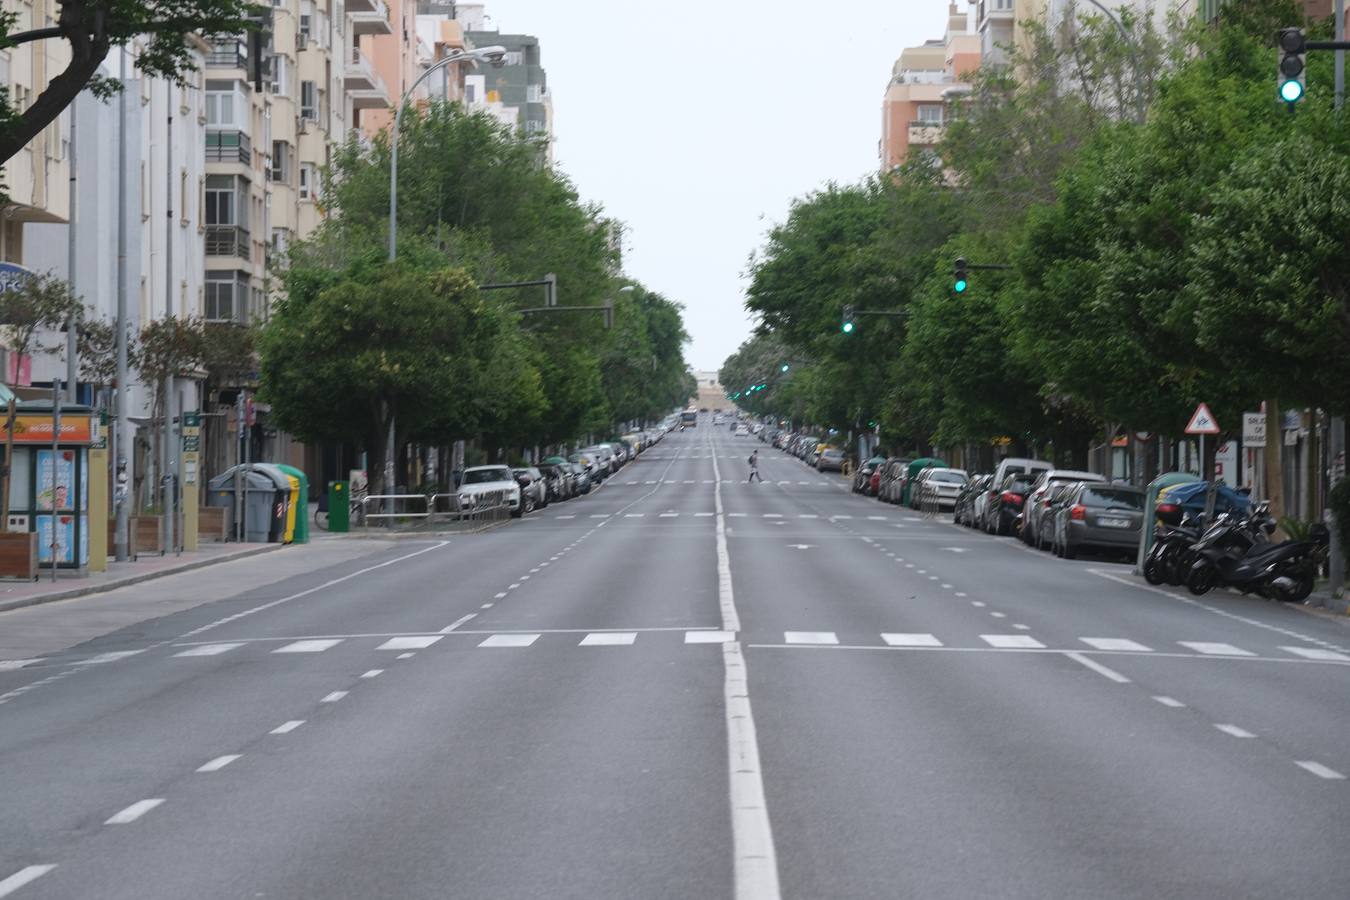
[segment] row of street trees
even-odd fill
[[[1081,14],[1076,28],[1031,28],[1035,38],[1004,70],[982,69],[946,132],[937,165],[917,159],[898,172],[852,185],[831,185],[798,201],[752,263],[748,306],[759,318],[758,335],[725,363],[720,379],[734,391],[763,380],[763,357],[789,356],[812,363],[736,401],[750,409],[853,431],[879,422],[885,444],[899,448],[989,446],[1004,441],[1082,465],[1088,446],[1127,429],[1178,437],[1197,401],[1207,401],[1228,428],[1264,400],[1273,420],[1282,404],[1344,414],[1350,401],[1350,122],[1333,110],[1330,54],[1312,54],[1308,98],[1291,112],[1275,99],[1275,29],[1303,21],[1299,7],[1285,0],[1228,3],[1219,24],[1177,22],[1166,32],[1122,13],[1129,41],[1105,18]],[[972,271],[968,291],[953,291],[953,263],[1010,264],[1009,271]],[[859,317],[852,333],[841,333],[844,306],[906,312],[905,318]]]
[[[353,445],[367,452],[370,472],[382,472],[387,428],[396,423],[396,446],[444,447],[457,440],[471,440],[492,460],[529,447],[563,445],[590,433],[607,433],[620,423],[657,417],[688,399],[695,387],[683,358],[685,334],[679,305],[619,276],[621,226],[581,200],[565,177],[540,163],[540,146],[498,126],[489,116],[468,114],[458,104],[437,103],[406,111],[400,141],[399,259],[387,262],[390,147],[384,135],[366,147],[354,140],[338,151],[324,183],[327,220],[308,240],[293,245],[280,279],[285,290],[260,336],[261,389],[278,425],[305,441]],[[542,288],[483,291],[479,286],[537,280],[556,274],[560,306],[615,306],[612,330],[595,311],[520,312],[544,305]]]

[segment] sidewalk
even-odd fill
[[[120,563],[110,562],[106,572],[92,572],[84,576],[58,575],[54,583],[47,570],[37,582],[15,581],[0,581],[0,612],[102,592],[185,571],[282,549],[282,544],[225,544],[205,544],[197,551],[163,556],[142,554],[137,561]]]

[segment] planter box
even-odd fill
[[[129,544],[129,553],[133,558],[141,553],[156,554],[160,551],[160,516],[133,516],[128,518]],[[115,547],[116,533],[116,519],[110,519],[108,526],[108,549],[110,554]]]
[[[20,578],[31,580],[38,578],[38,558],[37,533],[13,532],[0,534],[0,577]]]
[[[225,542],[230,536],[226,534],[226,513],[232,511],[226,507],[198,507],[198,540],[204,542]]]

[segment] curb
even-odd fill
[[[204,559],[192,561],[170,568],[128,576],[101,583],[69,588],[41,595],[13,600],[0,600],[0,612],[101,593],[159,578],[222,563],[280,550],[289,545],[277,544],[268,544],[262,546]]]

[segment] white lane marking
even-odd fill
[[[508,585],[508,591],[517,589],[522,585],[519,583],[513,583]]]
[[[596,519],[608,519],[610,516],[610,514],[592,514],[589,518]]]
[[[134,655],[145,652],[145,649],[140,650],[118,651],[103,653],[86,659],[74,661],[73,665],[93,665],[109,663]]]
[[[537,633],[525,633],[523,634],[493,634],[483,641],[477,646],[490,648],[499,647],[507,647],[514,648],[531,646],[541,635]]]
[[[974,607],[981,608],[986,607],[986,603],[982,601],[971,601],[971,605]]]
[[[870,521],[886,521],[888,517],[880,515],[870,515],[866,517]]]
[[[624,484],[631,486],[637,485],[639,483],[636,481],[628,481]]]
[[[31,865],[0,881],[0,898],[5,897],[56,868],[56,864],[43,864],[41,865]]]
[[[804,519],[816,519],[820,517],[815,514],[799,514],[797,518]]]
[[[360,676],[363,679],[368,679],[377,677],[385,671],[382,669],[372,669],[367,671]]]
[[[218,655],[240,647],[242,643],[220,643],[218,644],[208,644],[196,646],[174,654],[175,657],[197,657]]]
[[[339,701],[349,694],[347,691],[334,691],[322,698],[320,702],[327,703],[333,703]]]
[[[1031,649],[1044,648],[1045,645],[1030,636],[1024,635],[992,634],[981,634],[980,638],[993,647],[1003,649]]]
[[[401,660],[411,658],[416,654],[413,652],[404,652],[406,653],[399,654],[396,658]]]
[[[1222,732],[1237,738],[1255,738],[1254,734],[1246,730],[1235,725],[1215,723],[1214,727]]]
[[[1153,652],[1151,648],[1128,639],[1079,637],[1080,641],[1098,650],[1111,651],[1122,651]]]
[[[735,900],[777,900],[781,896],[775,847],[766,803],[756,730],[749,693],[747,668],[739,641],[731,640],[722,644],[724,671],[724,705],[727,737],[734,866]],[[721,489],[721,473],[714,456],[716,535],[719,599],[723,632],[733,635],[740,631],[740,622],[735,603]]]
[[[594,632],[588,634],[580,641],[578,646],[624,646],[633,644],[637,636],[636,632]]]
[[[773,513],[765,513],[761,515],[764,518],[775,519],[779,519],[783,518],[783,514]]]
[[[1006,614],[1001,612],[995,611],[990,612],[991,617],[1000,618],[1006,618]]]
[[[476,617],[477,613],[471,613],[463,616],[440,631],[444,634],[452,632],[462,625]],[[386,644],[382,649],[408,649],[411,647],[390,647]],[[486,608],[491,606],[491,604],[486,604],[481,608]]]
[[[391,638],[375,649],[379,650],[411,650],[426,649],[443,639],[440,635],[435,636],[415,636]]]
[[[530,580],[531,576],[527,574],[523,576],[519,576],[521,581],[524,582],[522,581]]]
[[[480,606],[480,609],[488,609],[493,608],[494,604],[490,602],[489,603],[485,603]]]
[[[29,665],[42,661],[43,658],[31,658],[27,659],[7,660],[0,660],[0,672],[17,670]],[[33,869],[39,867],[29,867]]]
[[[1189,648],[1201,654],[1214,655],[1243,656],[1255,656],[1252,652],[1236,647],[1230,644],[1218,642],[1195,642],[1179,641],[1178,644]]]
[[[1016,629],[1025,631],[1030,629],[1030,625],[1020,624],[1021,623],[1012,625]]]
[[[1282,646],[1278,649],[1309,659],[1329,661],[1343,661],[1350,662],[1350,656],[1339,652],[1317,648],[1308,648],[1289,646]]]
[[[574,514],[568,514],[566,515],[559,515],[555,516],[556,519],[561,520],[566,520],[575,519],[577,516]]]
[[[933,635],[925,633],[882,633],[881,637],[885,643],[891,646],[921,646],[936,647],[943,646],[942,642]]]
[[[649,480],[644,482],[644,484],[648,485],[657,484],[658,482],[654,480]]]
[[[802,644],[835,645],[839,644],[837,636],[834,632],[816,632],[786,631],[785,636],[785,644]]]
[[[291,720],[270,731],[270,734],[285,734],[290,732],[301,726],[305,720]]]
[[[1184,708],[1185,704],[1171,697],[1163,695],[1153,696],[1152,699],[1161,704],[1170,708]]]
[[[494,599],[502,599],[507,596],[507,592],[499,592],[494,595]]]
[[[712,512],[698,512],[694,513],[695,517],[712,517],[716,514]]]
[[[1344,780],[1347,776],[1318,762],[1309,760],[1295,761],[1298,766],[1311,773],[1325,779],[1332,780]],[[3,883],[0,883],[0,887],[3,887]]]
[[[539,572],[541,570],[537,567],[536,567],[529,570],[530,574],[535,574]]]
[[[833,520],[849,520],[853,519],[853,515],[836,515],[829,517]]]
[[[958,592],[954,593],[956,597],[960,598],[964,598],[969,595],[965,592]]]
[[[1086,656],[1076,652],[1069,652],[1064,654],[1069,658],[1092,670],[1114,682],[1123,684],[1130,683],[1130,679],[1122,674],[1099,663]]]
[[[905,563],[905,567],[911,569],[915,568],[915,564],[911,563]]]
[[[275,653],[312,653],[324,651],[340,643],[341,639],[315,639],[311,640],[299,640],[271,651]]]
[[[718,630],[710,631],[688,631],[684,637],[684,643],[688,644],[707,643],[726,643],[735,640],[735,633],[728,631]]]
[[[956,553],[962,553],[967,552],[967,548],[955,547],[945,547],[940,549]]]
[[[929,575],[928,578],[932,581],[939,581],[938,576],[934,575]]]
[[[640,518],[646,515],[643,513],[629,513],[624,515],[627,518]]]
[[[148,812],[164,802],[163,797],[138,801],[107,819],[104,824],[109,825],[128,824],[135,821]]]
[[[672,517],[678,517],[680,513],[669,512],[664,513],[660,513],[659,517],[663,518]]]
[[[952,589],[952,585],[948,583],[942,583],[941,586],[944,589],[948,589],[948,590]]]
[[[204,764],[196,770],[199,773],[205,773],[218,771],[241,757],[241,754],[233,754],[218,757]]]
[[[727,518],[736,517],[741,518],[746,517],[747,514],[743,513],[727,513],[726,516]]]
[[[182,638],[194,636],[217,627],[274,607],[327,589],[337,584],[350,580],[366,573],[405,561],[448,545],[449,541],[442,540],[429,547],[360,569],[347,575],[332,579],[319,585],[273,601],[234,614],[192,630],[183,634]]]

